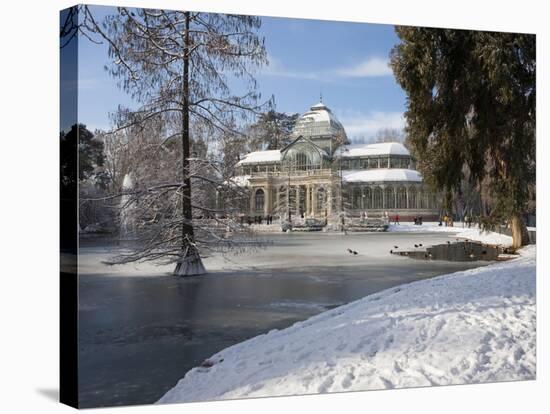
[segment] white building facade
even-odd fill
[[[399,216],[400,220],[411,220],[415,217],[422,217],[425,221],[439,218],[440,197],[426,188],[423,183],[421,174],[415,170],[415,161],[407,149],[399,142],[352,145],[348,141],[344,128],[327,106],[320,102],[299,118],[292,134],[292,142],[284,148],[248,153],[237,165],[237,174],[234,178],[235,183],[248,189],[249,199],[248,206],[240,213],[249,216],[270,216],[290,221],[312,218],[328,221],[336,217],[368,217]]]

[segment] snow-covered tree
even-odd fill
[[[180,154],[171,166],[164,166],[169,172],[156,183],[140,183],[131,193],[143,241],[140,248],[120,260],[123,261],[165,259],[177,262],[175,273],[184,276],[205,273],[199,253],[200,249],[229,243],[216,230],[219,225],[201,225],[201,235],[196,234],[198,222],[193,220],[193,211],[200,210],[214,216],[191,189],[200,181],[209,188],[208,195],[213,194],[224,182],[222,173],[213,173],[219,167],[205,158],[192,155],[192,130],[201,130],[204,135],[231,130],[237,122],[247,121],[251,116],[262,111],[253,74],[254,68],[267,62],[263,40],[255,34],[261,23],[258,17],[165,10],[120,8],[101,23],[95,20],[89,9],[84,8],[86,29],[108,45],[111,61],[106,70],[119,81],[119,85],[141,104],[137,110],[121,112],[114,134],[132,127],[143,128],[151,119],[160,119],[165,137],[157,147],[171,149],[177,142],[178,150],[172,149],[171,154]]]

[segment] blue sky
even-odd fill
[[[343,124],[350,138],[370,137],[383,127],[403,127],[403,113],[405,109],[405,94],[396,83],[387,63],[390,50],[399,41],[392,26],[388,25],[263,17],[259,35],[265,37],[266,48],[270,64],[259,70],[256,76],[264,99],[274,94],[277,111],[302,113],[318,101],[321,92],[325,104],[330,107]],[[92,129],[109,127],[109,112],[115,111],[118,105],[135,106],[130,97],[117,87],[117,82],[103,69],[108,60],[106,46],[94,44],[81,37],[79,53],[79,120]],[[94,15],[99,19],[114,9],[108,7],[93,7]]]

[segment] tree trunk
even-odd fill
[[[529,236],[526,225],[521,215],[516,213],[516,214],[512,215],[511,220],[511,226],[513,241],[512,248],[516,249],[529,244]]]
[[[190,276],[204,274],[206,271],[194,242],[194,232],[192,224],[192,215],[191,194],[190,163],[189,159],[190,151],[189,110],[189,52],[190,42],[189,35],[190,13],[185,11],[184,53],[183,66],[183,91],[182,114],[182,174],[184,186],[182,190],[182,233],[181,248],[182,254],[174,271],[174,275],[181,276]]]

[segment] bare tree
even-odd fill
[[[182,276],[206,273],[198,250],[213,245],[226,245],[229,241],[220,237],[211,226],[201,224],[202,238],[196,238],[197,222],[193,220],[193,210],[202,210],[210,219],[216,215],[215,209],[194,202],[192,188],[198,180],[215,189],[225,182],[222,172],[213,173],[216,169],[215,164],[191,155],[191,126],[197,126],[210,133],[232,130],[237,122],[243,122],[263,110],[253,74],[253,69],[267,62],[264,42],[255,33],[262,23],[258,17],[163,10],[118,8],[116,14],[108,16],[100,25],[94,18],[87,6],[83,11],[85,15],[86,29],[107,44],[112,62],[106,69],[119,81],[119,85],[141,104],[138,110],[122,113],[117,126],[111,133],[117,133],[132,127],[142,128],[152,119],[160,119],[166,136],[159,146],[171,142],[179,142],[179,160],[172,167],[180,173],[165,182],[141,184],[131,191],[129,202],[133,204],[140,224],[138,228],[146,241],[142,246],[118,261],[153,260],[164,259],[178,263],[174,273]],[[234,94],[229,84],[236,79],[245,92],[239,95]]]
[[[377,143],[392,142],[397,142],[404,143],[406,139],[405,133],[402,129],[394,128],[383,128],[378,130],[373,139],[373,142]]]

